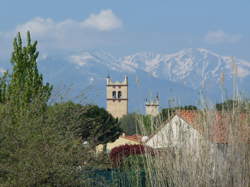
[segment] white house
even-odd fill
[[[193,124],[191,124],[192,117],[194,118],[195,114],[196,113],[187,113],[177,114],[172,118],[166,122],[152,135],[149,138],[145,143],[146,145],[156,149],[171,148],[171,147],[182,148],[186,147],[190,150],[196,149],[200,146],[199,145],[204,138],[198,128],[199,127],[195,128]],[[187,118],[188,114],[191,117]]]

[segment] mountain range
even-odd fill
[[[200,105],[204,98],[208,102],[214,103],[219,102],[224,98],[230,98],[236,91],[245,97],[249,96],[250,66],[250,62],[232,57],[219,55],[214,52],[202,48],[194,49],[189,48],[172,54],[166,54],[148,53],[144,52],[117,58],[108,53],[99,50],[76,52],[78,53],[64,54],[55,56],[45,55],[41,56],[39,60],[39,70],[44,74],[44,79],[54,85],[54,94],[57,99],[59,94],[66,99],[71,99],[98,105],[105,107],[105,96],[106,92],[105,87],[105,78],[109,75],[115,81],[122,81],[127,74],[129,80],[129,110],[134,111],[143,112],[145,99],[149,99],[159,94],[162,108],[170,106],[181,105]],[[4,68],[0,66],[0,74]]]

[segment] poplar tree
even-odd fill
[[[30,33],[28,30],[27,35],[27,39],[26,46],[23,46],[22,38],[20,32],[14,40],[13,45],[13,50],[11,58],[11,63],[13,67],[13,71],[9,76],[9,81],[6,81],[6,79],[2,78],[2,85],[0,89],[1,91],[1,97],[0,102],[9,101],[13,104],[19,107],[18,108],[26,106],[29,104],[34,103],[38,100],[43,103],[46,104],[51,94],[52,88],[48,83],[44,84],[43,81],[43,76],[38,71],[37,64],[37,60],[39,53],[37,50],[37,41],[33,42],[32,43]]]

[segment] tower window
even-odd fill
[[[122,92],[120,91],[118,91],[118,98],[119,100],[122,96]]]
[[[116,91],[113,91],[112,94],[112,98],[115,99],[116,97]]]

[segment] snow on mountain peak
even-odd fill
[[[138,71],[143,71],[154,77],[168,80],[184,84],[193,88],[197,88],[207,81],[210,82],[218,83],[223,73],[228,79],[233,76],[233,72],[232,66],[233,62],[232,57],[224,56],[219,55],[209,50],[201,48],[193,49],[194,48],[189,48],[170,54],[163,54],[147,52],[136,53],[136,54],[119,58],[116,58],[109,54],[102,51],[87,52],[83,52],[79,54],[70,56],[70,62],[78,66],[78,68],[95,67],[94,69],[99,68],[118,72],[135,73]],[[237,75],[240,79],[250,75],[250,63],[243,60],[235,59],[235,63],[237,66]]]
[[[88,61],[92,60],[95,58],[88,53],[84,53],[80,55],[73,55],[69,57],[70,61],[74,64],[78,65],[79,66],[83,66],[88,64]]]
[[[177,52],[172,54],[165,54],[143,53],[137,53],[133,55],[124,57],[125,58],[120,59],[120,64],[125,64],[136,70],[141,70],[146,72],[153,76],[158,78],[170,80],[176,82],[183,83],[190,86],[194,88],[199,88],[200,84],[207,81],[214,82],[219,82],[222,73],[229,77],[233,77],[232,70],[232,57],[221,56],[213,52],[206,49],[200,48],[195,49],[189,48]],[[237,75],[240,79],[250,75],[250,63],[248,62],[236,59],[235,62],[237,65]]]

